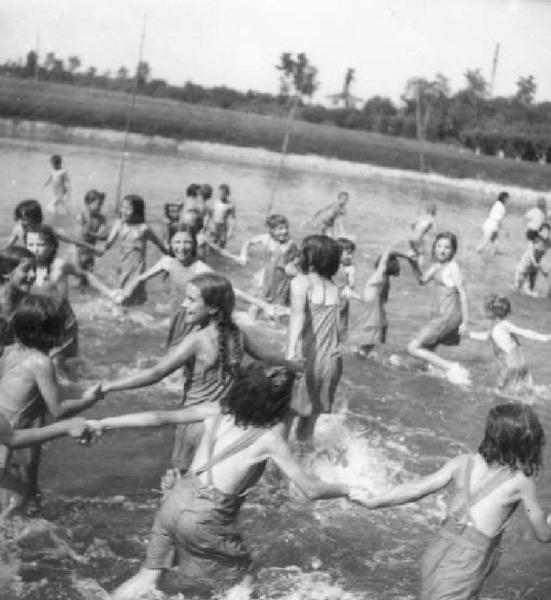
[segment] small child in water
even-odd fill
[[[163,236],[162,238],[165,246],[169,247],[173,235],[179,222],[183,208],[183,203],[165,203],[164,206],[163,231]]]
[[[310,223],[312,224],[316,232],[333,238],[340,237],[347,237],[346,235],[343,218],[346,214],[346,209],[349,199],[349,194],[345,191],[339,191],[336,202],[324,207],[316,212]]]
[[[455,490],[448,507],[448,515],[436,536],[424,555],[421,567],[421,587],[420,598],[424,600],[451,599],[474,599],[479,597],[479,593],[486,580],[498,564],[502,534],[517,506],[521,502],[537,540],[544,543],[551,542],[551,514],[546,517],[537,497],[536,477],[542,465],[542,452],[545,441],[544,431],[533,408],[520,403],[498,405],[490,410],[483,439],[476,454],[462,454],[450,460],[439,470],[425,477],[399,485],[385,494],[369,497],[362,493],[352,492],[350,499],[372,509],[400,505],[418,500],[441,490],[450,483],[454,482]]]
[[[210,212],[213,223],[213,242],[222,248],[226,247],[227,241],[233,234],[235,228],[236,216],[235,204],[230,199],[230,187],[226,184],[221,184],[219,187],[220,198],[216,200]]]
[[[348,332],[350,307],[350,299],[355,298],[360,299],[359,295],[354,290],[355,285],[356,269],[353,262],[356,246],[354,242],[347,238],[337,238],[337,242],[340,252],[340,258],[339,269],[333,280],[339,290],[340,301],[341,305],[340,310],[340,325],[341,339],[345,338]]]
[[[388,323],[385,308],[389,293],[391,276],[400,276],[400,265],[397,256],[389,252],[385,252],[382,256],[378,257],[375,262],[375,271],[366,283],[363,293],[363,299],[367,306],[362,326],[365,334],[357,352],[359,357],[366,359],[376,344],[385,344],[387,335]]]
[[[497,358],[499,362],[499,370],[497,388],[498,393],[516,396],[520,393],[533,392],[533,384],[518,337],[523,337],[527,339],[542,342],[551,342],[551,334],[541,334],[531,330],[521,328],[508,321],[507,317],[511,311],[511,304],[507,297],[496,294],[490,294],[485,300],[484,306],[486,315],[493,323],[491,329],[486,332],[470,332],[471,339],[482,341],[491,341]]]
[[[96,241],[105,241],[108,236],[108,230],[105,216],[101,212],[102,207],[105,199],[105,194],[95,190],[89,190],[84,197],[84,209],[79,215],[77,222],[80,228],[80,232],[82,241],[91,246],[95,246]],[[95,254],[91,249],[84,247],[77,247],[77,258],[76,262],[78,267],[85,271],[93,271],[95,259]]]
[[[491,208],[487,218],[483,225],[483,238],[476,249],[476,253],[480,253],[489,246],[491,246],[491,253],[495,254],[497,250],[498,244],[499,231],[506,212],[505,207],[509,199],[509,194],[506,192],[501,192]]]
[[[70,184],[70,179],[67,170],[62,168],[62,157],[56,154],[51,156],[50,162],[52,167],[52,171],[43,186],[45,187],[51,184],[52,188],[52,198],[47,205],[47,210],[54,214],[67,214],[69,205],[71,189]]]
[[[541,265],[541,261],[546,252],[548,245],[544,238],[537,235],[528,242],[528,246],[521,258],[515,270],[514,283],[514,288],[527,295],[534,296],[540,295],[535,290],[535,285],[539,272],[546,278],[549,274]]]

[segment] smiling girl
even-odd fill
[[[433,264],[425,273],[420,275],[419,282],[422,286],[434,280],[435,297],[431,320],[408,345],[408,352],[412,355],[425,361],[450,375],[450,370],[457,370],[460,366],[452,361],[447,360],[437,355],[434,351],[439,344],[451,346],[460,344],[460,335],[466,332],[468,319],[468,304],[462,275],[458,265],[454,259],[457,249],[457,238],[453,233],[445,232],[437,235],[432,248]]]

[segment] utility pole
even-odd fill
[[[495,83],[498,63],[499,59],[500,47],[500,43],[496,43],[494,53],[492,64],[492,68],[490,80],[489,92],[489,96],[492,97]]]
[[[415,87],[416,115],[416,127],[417,137],[419,145],[419,155],[420,171],[423,172],[425,171],[425,163],[423,150],[421,145],[423,141],[423,135],[421,113],[421,98],[420,83],[421,82],[417,81]]]

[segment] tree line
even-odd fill
[[[189,81],[180,86],[170,84],[163,79],[154,77],[149,63],[141,60],[134,73],[122,65],[116,72],[106,71],[100,74],[94,66],[83,68],[81,59],[77,55],[62,59],[50,51],[40,63],[37,52],[30,51],[24,62],[7,61],[0,66],[0,74],[131,93],[136,84],[138,94],[191,103],[279,116],[291,113],[293,117],[313,123],[333,124],[339,127],[368,131],[388,135],[423,139],[461,145],[479,153],[531,161],[551,162],[551,102],[534,102],[537,83],[532,75],[518,77],[515,94],[509,97],[491,96],[489,83],[478,68],[465,71],[464,86],[456,92],[451,91],[449,79],[439,72],[433,79],[413,77],[406,82],[399,106],[387,97],[375,95],[356,107],[345,101],[345,106],[333,108],[312,101],[319,84],[317,70],[304,53],[295,56],[287,52],[282,54],[276,67],[279,73],[279,93],[275,94],[253,91],[242,92],[226,86],[206,87]],[[347,78],[353,70],[349,69]]]

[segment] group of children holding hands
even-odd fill
[[[164,498],[153,527],[144,568],[114,592],[114,598],[131,600],[159,585],[168,591],[182,591],[190,582],[208,586],[220,580],[222,569],[237,574],[250,569],[250,556],[235,523],[247,492],[258,482],[269,458],[312,500],[343,497],[371,509],[412,502],[454,483],[447,519],[423,559],[421,597],[427,600],[474,598],[496,564],[501,532],[521,501],[539,541],[551,541],[551,524],[537,500],[534,479],[540,467],[544,434],[534,409],[517,401],[491,409],[482,442],[476,454],[461,454],[430,476],[409,482],[377,497],[361,487],[323,481],[304,470],[292,453],[287,440],[293,427],[298,442],[311,442],[319,414],[331,412],[343,367],[342,342],[347,331],[351,300],[362,302],[362,340],[357,353],[365,358],[387,337],[386,307],[391,277],[400,275],[400,259],[407,260],[420,284],[434,283],[435,307],[432,318],[408,345],[409,354],[447,372],[456,365],[434,353],[439,344],[455,345],[467,331],[468,307],[462,274],[454,259],[458,244],[454,233],[437,233],[432,249],[433,265],[422,271],[425,235],[434,227],[435,206],[431,205],[412,227],[405,247],[389,250],[380,255],[361,295],[357,292],[353,257],[356,243],[345,235],[343,221],[349,194],[341,191],[335,204],[319,211],[309,225],[316,231],[297,244],[290,237],[288,220],[282,215],[270,215],[266,221],[268,232],[245,241],[237,257],[225,249],[235,225],[235,208],[224,183],[211,208],[211,186],[189,185],[183,204],[166,204],[163,236],[159,238],[146,222],[144,200],[137,194],[124,197],[119,218],[109,230],[101,211],[105,195],[91,189],[85,196],[85,210],[79,218],[80,239],[62,238],[78,245],[75,263],[57,257],[59,234],[43,222],[40,203],[29,199],[16,208],[17,227],[0,256],[2,339],[3,348],[0,393],[0,488],[3,517],[38,493],[38,444],[66,434],[85,441],[112,429],[177,425],[170,468],[163,479]],[[161,272],[170,277],[183,301],[170,326],[167,354],[152,366],[111,381],[94,384],[79,399],[63,399],[59,379],[65,360],[78,352],[78,325],[69,301],[69,274],[107,294],[112,301],[129,306],[146,302],[145,282]],[[245,265],[253,246],[263,246],[267,258],[261,277],[261,297],[256,306],[279,305],[286,309],[290,319],[285,353],[271,351],[255,339],[254,330],[245,330],[234,321],[236,296],[257,302],[207,265],[209,247]],[[54,419],[72,416],[101,400],[106,394],[153,385],[181,368],[185,374],[181,409],[139,413],[93,421],[76,417],[44,425],[47,413]],[[493,293],[484,304],[493,325],[489,332],[469,333],[473,339],[491,340],[504,365],[499,387],[524,384],[529,376],[517,337],[550,342],[551,337],[517,327],[506,319],[511,309],[508,299]],[[94,259],[117,242],[120,250],[118,287],[110,290],[93,272]],[[153,267],[146,269],[146,246],[150,241],[164,254]],[[241,364],[245,353],[258,362],[246,368]]]

